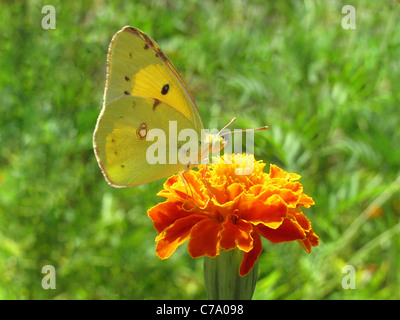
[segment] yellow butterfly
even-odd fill
[[[108,183],[115,187],[133,186],[148,183],[188,169],[193,166],[198,165],[197,161],[157,163],[151,164],[146,156],[147,152],[155,142],[148,138],[152,129],[162,129],[165,134],[165,151],[172,158],[189,153],[182,142],[173,143],[174,138],[170,132],[170,122],[175,123],[177,132],[186,129],[192,129],[200,137],[202,133],[203,125],[197,107],[193,98],[179,73],[154,40],[138,29],[126,26],[114,35],[109,46],[108,57],[107,76],[103,107],[99,116],[94,133],[93,140],[94,151],[99,165]],[[207,134],[197,147],[199,155],[206,153],[208,155],[210,146],[217,145],[219,149],[224,147],[225,141],[221,134]]]

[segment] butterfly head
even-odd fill
[[[211,153],[217,153],[222,150],[223,150],[227,143],[226,139],[223,137],[218,133],[219,134],[207,134],[205,135],[205,139],[201,141],[201,155],[208,155]]]

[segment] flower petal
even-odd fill
[[[177,220],[187,216],[191,214],[186,211],[182,210],[182,203],[178,202],[174,202],[166,201],[167,202],[160,203],[148,210],[148,215],[153,222],[155,228],[159,233],[175,222]]]
[[[218,204],[222,204],[226,203],[227,200],[228,202],[228,197],[226,193],[226,188],[225,184],[219,184],[221,185],[213,184],[214,185],[209,185],[210,192],[215,196],[210,199]]]
[[[221,232],[221,238],[220,243],[221,247],[227,251],[237,247],[241,250],[247,252],[251,250],[253,246],[253,240],[250,235],[253,229],[252,225],[242,220],[235,214],[230,214],[226,219],[223,225],[223,228]]]
[[[262,251],[262,245],[260,237],[257,232],[252,231],[251,235],[253,239],[253,248],[249,252],[245,252],[243,256],[243,259],[241,263],[239,272],[240,276],[244,276],[249,273],[249,272],[253,267],[258,258],[258,257]]]
[[[316,204],[315,203],[312,198],[307,195],[303,193],[302,193],[300,198],[299,205],[304,206],[302,207],[308,208],[312,205]]]
[[[264,191],[260,194],[259,199],[260,200],[265,200],[272,196],[273,195],[279,195],[282,200],[289,206],[295,208],[298,203],[300,199],[300,195],[298,190],[295,190],[297,186],[293,183],[289,183],[285,181],[285,182],[277,186],[274,185],[270,185],[266,187]]]
[[[183,202],[187,204],[191,202],[200,207],[204,207],[208,201],[209,198],[207,190],[202,180],[203,178],[199,172],[191,170],[181,175],[175,175],[171,177],[165,182],[164,187],[165,189],[158,193],[159,196],[162,196],[173,201],[179,201]]]
[[[300,211],[297,212],[293,210],[289,210],[289,216],[294,218],[305,231],[311,230],[311,223],[307,217]]]
[[[242,185],[238,183],[234,183],[230,185],[226,188],[226,190],[228,197],[229,201],[231,201],[233,200],[241,194],[242,194],[244,190]]]
[[[191,229],[202,220],[206,218],[204,215],[192,214],[184,218],[178,220],[166,229],[156,237],[157,244],[156,247],[156,252],[158,256],[162,259],[167,259],[174,253],[178,246],[185,242],[189,238]]]
[[[201,256],[206,255],[210,257],[214,257],[218,254],[220,249],[219,246],[220,233],[222,228],[222,224],[214,219],[206,219],[196,224],[192,229],[190,233],[190,239],[188,245],[188,250],[190,254],[193,258]]]
[[[247,202],[242,202],[238,209],[240,218],[250,222],[254,224],[262,224],[271,228],[276,229],[282,224],[283,218],[287,216],[287,212],[288,210],[285,202],[281,199],[279,195],[273,195],[265,200],[267,201],[252,201],[249,207]]]
[[[295,173],[288,173],[283,170],[277,166],[275,165],[270,165],[270,177],[273,178],[282,178],[288,181],[295,181],[300,179],[301,177],[301,176]]]
[[[317,235],[312,230],[310,231],[306,231],[306,239],[302,240],[297,240],[300,245],[304,248],[307,253],[311,253],[311,248],[314,246],[318,246],[319,242],[319,239]]]
[[[264,225],[257,225],[257,229],[261,235],[270,241],[274,243],[278,243],[297,240],[301,239],[305,239],[306,235],[305,232],[297,222],[289,218],[284,218],[282,223],[277,229],[273,229],[268,227]]]

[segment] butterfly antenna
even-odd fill
[[[264,126],[259,128],[253,129],[248,129],[237,131],[231,131],[224,133],[220,135],[219,136],[221,137],[225,135],[239,132],[246,132],[255,131],[266,130],[270,128],[268,126]],[[227,127],[226,125],[225,129]],[[222,128],[221,132],[223,130]]]
[[[232,120],[219,131],[218,136],[223,136],[221,135],[220,135],[222,131],[228,127],[229,126],[236,121],[236,120],[235,116]]]

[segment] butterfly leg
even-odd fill
[[[190,206],[188,207],[192,209],[185,209],[185,204],[187,204],[191,199],[194,203],[195,201],[193,198],[194,196],[193,191],[186,179],[185,180],[184,174],[190,170],[190,164],[188,164],[185,170],[181,172],[178,172],[178,173],[182,180],[184,184],[186,193],[186,198],[183,203],[182,205],[182,209],[186,211],[190,211],[194,210],[197,207],[196,202],[194,207],[192,206]],[[189,185],[190,192],[191,194],[191,198],[189,198],[189,194],[188,185]]]
[[[187,186],[188,184],[185,178],[184,179],[184,175],[187,171],[188,173],[188,169],[184,169],[186,170],[181,173],[182,172],[178,172],[178,173],[182,180],[184,184],[186,193],[186,200],[188,196],[189,195]],[[191,189],[191,191],[193,197],[193,193]]]
[[[215,196],[210,190],[208,187],[207,180],[206,182],[205,174],[206,174],[209,162],[209,159],[208,158],[206,159],[207,163],[205,164],[205,168],[203,174],[203,180],[207,190],[209,194],[213,197],[215,197]]]

